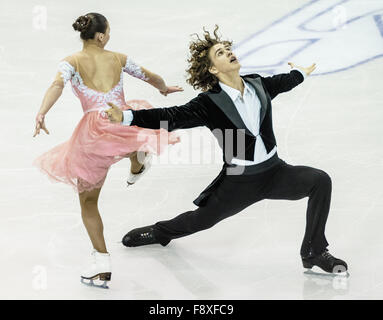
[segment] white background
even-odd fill
[[[69,186],[52,183],[31,164],[38,155],[69,138],[82,115],[80,103],[67,85],[63,95],[46,117],[46,124],[51,133],[33,138],[34,120],[44,94],[54,77],[60,60],[82,48],[79,34],[73,31],[71,25],[77,17],[89,12],[100,12],[108,18],[111,28],[111,39],[106,49],[126,53],[139,63],[162,76],[171,85],[182,85],[185,92],[164,97],[151,87],[126,75],[124,85],[127,99],[143,98],[160,107],[186,103],[198,93],[185,83],[190,34],[202,31],[203,25],[211,30],[217,22],[224,37],[239,42],[308,2],[303,0],[171,1],[2,1],[0,5],[0,106],[1,110],[0,207],[0,265],[1,275],[0,298],[5,299],[383,299],[383,242],[382,139],[383,93],[381,89],[382,59],[377,59],[341,72],[307,78],[303,84],[273,101],[273,116],[279,156],[289,164],[312,166],[327,171],[333,180],[332,202],[326,233],[333,254],[347,261],[351,277],[347,280],[305,275],[300,261],[299,250],[304,230],[307,198],[297,201],[262,201],[206,231],[171,242],[167,247],[155,246],[125,249],[119,241],[130,229],[170,218],[195,207],[192,202],[219,172],[221,155],[218,150],[218,160],[205,163],[168,163],[157,158],[150,172],[129,190],[124,184],[129,171],[129,159],[112,166],[100,197],[99,208],[104,221],[107,244],[113,262],[113,276],[109,291],[80,285],[80,271],[89,258],[91,245],[81,220],[78,197]],[[366,47],[355,45],[357,49],[344,51],[344,46],[330,42],[327,48],[300,54],[301,60],[292,60],[298,65],[316,62],[320,73],[322,55],[328,61],[330,49],[341,65],[343,57],[362,55]],[[181,131],[185,143],[173,147],[173,160],[189,150],[198,155],[211,150],[209,143],[214,144],[213,137],[206,128],[197,128],[192,139],[202,139],[209,144],[201,148],[190,143],[191,131]],[[383,38],[377,33],[365,32],[364,37],[374,37],[369,43],[381,52]],[[356,1],[364,9],[383,1]],[[281,35],[270,30],[270,40]],[[46,11],[46,24],[40,16]],[[280,71],[289,71],[287,64]]]

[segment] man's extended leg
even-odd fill
[[[223,180],[217,188],[209,197],[205,205],[194,210],[188,211],[181,214],[172,219],[165,221],[161,221],[152,226],[135,229],[128,233],[123,240],[124,245],[129,246],[136,246],[154,243],[160,243],[165,246],[173,239],[186,236],[209,228],[226,218],[238,213],[250,205],[263,199],[262,186],[264,180],[258,179],[259,183],[253,183],[254,177],[246,176],[248,177],[237,176],[235,182],[228,177],[226,175]],[[152,235],[156,236],[153,239]]]
[[[306,166],[295,166],[284,163],[271,180],[266,195],[266,199],[275,199],[298,200],[309,196],[306,214],[306,229],[301,249],[301,255],[306,256],[312,248],[317,253],[323,252],[328,245],[325,235],[325,227],[329,211],[331,199],[332,184],[331,179],[327,173],[322,170]]]
[[[327,250],[328,243],[325,237],[325,227],[329,212],[331,199],[332,184],[331,179],[327,173],[322,170],[305,166],[294,166],[284,163],[275,174],[270,182],[266,195],[266,199],[280,199],[297,200],[307,196],[309,197],[306,215],[306,228],[304,237],[301,248],[301,255],[304,268],[310,269],[315,265],[328,272],[337,274],[346,272],[348,268],[347,264],[343,260],[333,257]]]

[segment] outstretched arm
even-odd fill
[[[46,127],[45,122],[45,116],[48,112],[53,106],[61,95],[66,82],[70,80],[75,70],[73,66],[75,63],[73,56],[69,56],[59,63],[59,71],[58,71],[54,80],[46,92],[44,97],[40,108],[36,116],[35,122],[35,131],[33,137],[39,134],[42,128],[48,135],[49,133]]]
[[[127,55],[119,53],[119,57],[121,64],[123,66],[123,71],[129,74],[134,77],[138,78],[144,81],[153,86],[159,90],[161,94],[165,95],[176,92],[183,91],[182,87],[176,86],[172,86],[168,87],[162,77],[135,63],[131,58],[127,57]]]
[[[288,63],[292,69],[290,73],[286,73],[275,75],[271,77],[262,77],[262,81],[270,95],[271,99],[275,98],[278,94],[289,91],[304,81],[305,77],[311,74],[316,68],[316,63],[307,68],[302,67],[294,65],[294,64],[290,62]]]
[[[165,108],[157,108],[145,110],[121,110],[116,106],[110,103],[109,104],[112,108],[106,111],[107,116],[111,122],[120,123],[124,125],[138,126],[139,127],[154,129],[160,129],[164,121],[167,126],[166,130],[171,131],[179,129],[186,129],[201,126],[205,126],[209,127],[209,117],[207,107],[203,104],[201,96],[197,96],[185,105]]]
[[[59,72],[56,76],[56,78],[47,90],[43,99],[42,103],[35,120],[36,124],[35,125],[35,131],[33,137],[34,137],[40,133],[40,129],[43,129],[48,135],[49,132],[45,124],[45,116],[61,95],[64,87],[62,79],[61,80]]]
[[[183,91],[183,88],[178,86],[167,86],[165,82],[162,77],[150,71],[145,68],[141,67],[141,69],[146,76],[147,77],[147,81],[146,82],[158,89],[162,95],[166,96],[171,93]]]

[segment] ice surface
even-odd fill
[[[334,10],[339,1],[274,0],[270,1],[169,1],[124,1],[96,2],[92,1],[38,2],[1,0],[0,5],[1,36],[0,41],[0,87],[1,133],[0,265],[3,274],[0,299],[383,299],[383,293],[383,188],[383,152],[382,143],[383,95],[382,84],[383,60],[382,1],[347,1]],[[110,290],[98,290],[80,284],[80,269],[90,255],[91,245],[81,220],[78,197],[69,186],[52,183],[31,164],[35,157],[69,138],[82,114],[80,104],[67,85],[63,95],[46,117],[47,126],[51,133],[33,138],[34,118],[61,59],[81,49],[81,42],[71,26],[75,18],[90,11],[103,13],[111,23],[111,39],[107,49],[126,53],[147,68],[163,76],[169,84],[184,86],[185,92],[164,97],[151,87],[125,75],[126,98],[144,98],[159,106],[183,104],[198,94],[184,81],[190,34],[219,23],[223,36],[236,41],[238,55],[264,47],[264,54],[248,56],[243,64],[244,70],[257,67],[260,74],[288,71],[288,60],[302,66],[317,62],[318,70],[299,87],[275,99],[273,103],[274,126],[280,157],[290,164],[302,164],[322,169],[329,173],[333,182],[332,204],[326,232],[332,254],[348,261],[351,276],[347,279],[323,278],[305,274],[299,258],[299,249],[304,230],[307,198],[299,201],[262,201],[206,231],[174,241],[167,247],[124,248],[119,242],[124,234],[133,228],[169,218],[196,207],[191,202],[215,178],[221,167],[219,151],[216,161],[199,159],[210,151],[215,142],[208,129],[183,130],[184,144],[175,147],[168,162],[160,157],[143,179],[129,189],[124,186],[130,163],[125,159],[111,168],[100,198],[99,207],[104,221],[107,244],[112,257],[113,273]],[[305,50],[295,44],[309,38],[319,40]],[[266,46],[278,41],[287,41],[277,51]]]

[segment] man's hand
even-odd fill
[[[185,90],[181,87],[177,86],[170,86],[169,88],[168,86],[166,91],[161,91],[160,89],[160,93],[165,96],[167,96],[167,94],[169,94],[177,92],[183,91]]]
[[[306,75],[310,75],[316,68],[316,64],[314,62],[311,66],[306,68],[294,65],[292,62],[287,63],[289,64],[291,68],[296,68],[306,73]]]
[[[35,131],[33,137],[34,137],[39,134],[40,134],[40,130],[42,129],[47,133],[45,134],[49,134],[49,132],[45,125],[45,116],[42,114],[38,114],[36,117]]]
[[[111,106],[111,109],[106,110],[105,112],[107,115],[109,120],[114,123],[121,123],[123,119],[123,113],[121,109],[112,103],[108,103],[109,106]]]

